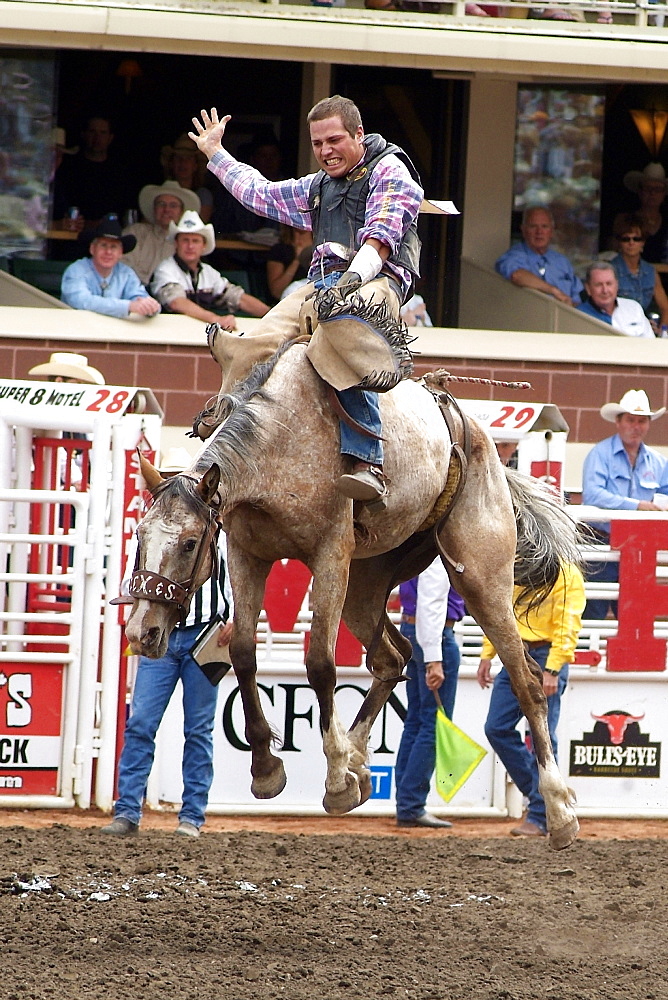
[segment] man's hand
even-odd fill
[[[638,504],[637,510],[642,511],[660,511],[662,508],[650,501],[641,500]]]
[[[477,679],[481,688],[485,689],[493,683],[491,676],[491,669],[492,661],[489,659],[482,659],[481,657],[477,672]]]
[[[217,109],[212,108],[209,116],[205,109],[201,111],[201,123],[195,116],[192,120],[196,133],[189,132],[189,137],[195,141],[198,147],[210,160],[214,154],[222,149],[222,137],[225,131],[226,125],[231,119],[230,115],[225,116],[219,121]]]
[[[350,270],[343,273],[336,283],[336,287],[340,289],[345,294],[356,291],[362,286],[362,279],[359,274]]]
[[[216,318],[216,322],[225,330],[230,331],[234,331],[237,325],[236,322],[236,318],[233,314],[229,314],[231,315],[221,316]]]
[[[445,680],[444,675],[442,661],[432,661],[425,664],[426,674],[426,684],[430,691],[438,690]]]
[[[549,697],[556,694],[558,690],[558,675],[551,673],[545,669],[543,672],[543,691],[546,697]]]
[[[565,293],[555,286],[550,286],[550,290],[549,294],[553,297],[558,301],[562,303],[570,306],[574,306],[573,300]]]
[[[149,296],[132,299],[129,306],[129,312],[139,315],[146,316],[152,316],[160,312],[161,306],[156,300]]]
[[[233,628],[233,621],[228,621],[228,622],[220,626],[217,639],[217,645],[220,647],[228,646],[232,636]]]

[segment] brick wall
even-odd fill
[[[569,442],[595,442],[610,433],[610,424],[602,420],[598,410],[604,402],[618,400],[628,388],[645,388],[655,409],[668,403],[668,369],[631,365],[581,364],[570,362],[509,361],[438,357],[422,354],[416,362],[416,374],[443,367],[455,374],[505,380],[525,380],[532,384],[532,391],[463,383],[452,383],[453,394],[465,398],[484,398],[552,402],[559,407],[570,427]],[[193,417],[217,391],[220,383],[218,367],[205,347],[148,343],[138,344],[51,340],[31,340],[7,337],[0,339],[0,372],[3,377],[25,378],[30,367],[46,360],[52,351],[70,351],[85,354],[90,363],[101,370],[109,384],[145,386],[152,389],[165,412],[165,426],[190,426]],[[653,423],[647,443],[668,444],[668,420]]]

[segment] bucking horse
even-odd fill
[[[564,562],[577,561],[576,531],[554,497],[540,484],[502,466],[488,432],[453,406],[446,423],[437,393],[418,381],[406,380],[380,396],[389,495],[386,510],[374,514],[339,493],[333,483],[346,470],[339,449],[338,418],[330,406],[326,385],[309,362],[304,343],[288,342],[225,395],[226,416],[185,472],[166,482],[142,456],[142,473],[154,501],[138,527],[138,560],[131,588],[134,604],[125,630],[133,651],[154,658],[164,655],[169,635],[192,596],[212,571],[215,534],[221,524],[227,534],[229,572],[234,595],[234,629],[230,650],[245,713],[246,737],[251,749],[252,794],[261,799],[278,796],[287,781],[282,761],[273,751],[273,734],[261,707],[256,680],[256,632],[267,576],[276,559],[300,559],[313,573],[311,634],[305,670],[318,699],[327,767],[323,805],[328,814],[346,814],[369,797],[368,738],[373,723],[408,662],[412,647],[387,617],[386,602],[391,587],[423,571],[440,551],[452,582],[503,661],[533,735],[551,847],[561,849],[573,842],[579,829],[570,794],[555,763],[547,727],[546,710],[539,669],[525,653],[514,615],[512,597],[514,580],[539,599],[550,591]],[[348,730],[338,716],[335,701],[335,642],[341,617],[366,648],[372,682],[358,714]]]

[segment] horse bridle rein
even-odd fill
[[[141,550],[138,542],[135,564],[128,587],[128,596],[123,595],[110,601],[111,604],[134,603],[135,600],[149,600],[179,607],[182,623],[186,618],[191,600],[196,590],[195,582],[208,551],[212,560],[212,575],[216,570],[218,559],[217,539],[221,526],[218,508],[208,506],[209,521],[205,532],[200,541],[193,569],[189,578],[181,583],[149,570],[139,568]]]

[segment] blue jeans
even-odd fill
[[[595,582],[619,582],[619,562],[597,562],[586,563],[585,574],[585,580]],[[614,619],[618,618],[618,602],[607,599],[587,599],[582,618],[601,620],[606,618],[610,608]]]
[[[382,435],[382,425],[378,400],[378,393],[353,388],[335,392],[345,411],[358,423],[372,433],[378,435]],[[383,467],[383,448],[382,441],[369,437],[350,427],[344,422],[340,420],[341,453],[365,462]],[[334,286],[344,272],[334,272],[316,280],[315,287],[319,289]]]
[[[426,686],[426,672],[422,650],[415,638],[415,625],[402,622],[400,632],[411,641],[413,653],[406,669],[407,712],[395,766],[396,804],[397,819],[401,821],[415,819],[424,814],[432,775],[435,767],[436,743],[435,733],[437,704],[433,692]],[[442,638],[442,654],[444,681],[438,691],[446,714],[451,719],[454,706],[460,660],[460,654],[452,628],[445,627]]]
[[[485,734],[490,744],[500,759],[512,780],[529,801],[527,819],[546,831],[546,813],[544,801],[538,790],[538,769],[535,754],[529,750],[516,727],[523,715],[518,701],[511,688],[509,675],[504,666],[495,678],[485,728]],[[547,723],[555,760],[557,756],[557,744],[556,733],[560,712],[560,701],[568,681],[568,666],[564,665],[559,673],[557,693],[547,698]],[[532,657],[544,670],[551,644],[546,643],[529,651]]]
[[[115,815],[125,817],[135,823],[140,821],[147,782],[154,758],[156,732],[178,681],[183,683],[184,734],[185,740],[182,762],[183,798],[179,819],[199,827],[204,823],[209,791],[213,777],[213,731],[217,699],[217,688],[211,685],[189,652],[203,626],[195,625],[172,630],[166,655],[158,660],[140,657],[130,714],[125,733],[124,744],[119,764],[118,786],[119,796],[115,806]]]

